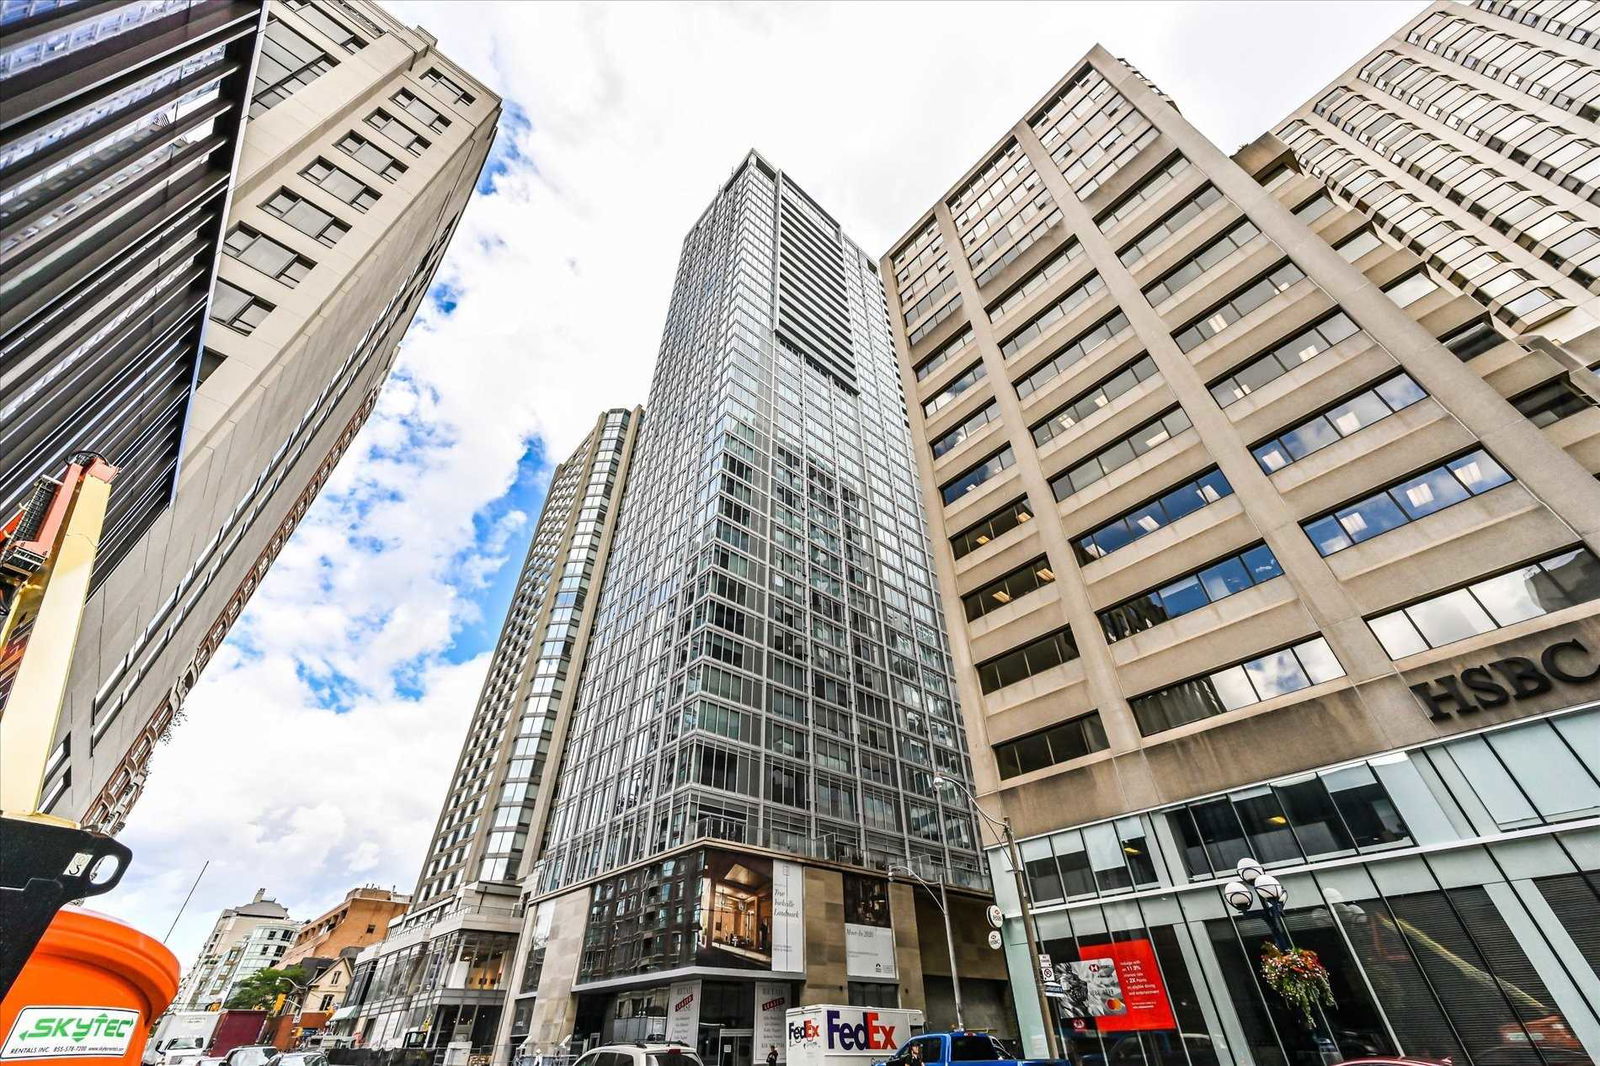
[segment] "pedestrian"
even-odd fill
[[[779,1059],[778,1051],[775,1045],[770,1045],[768,1053],[766,1057],[766,1062],[767,1066],[777,1066]]]

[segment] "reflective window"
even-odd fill
[[[1402,373],[1354,396],[1343,400],[1317,415],[1252,448],[1252,452],[1264,472],[1269,474],[1419,401],[1427,394],[1407,375]]]
[[[1085,563],[1105,556],[1198,510],[1232,494],[1232,488],[1220,471],[1212,470],[1178,486],[1073,540],[1074,549],[1080,561]]]
[[[941,487],[942,497],[946,505],[953,504],[967,493],[973,491],[1014,464],[1014,453],[1009,445]]]
[[[966,619],[973,621],[1055,581],[1047,556],[1041,556],[975,591],[961,597]]]
[[[1069,313],[1104,288],[1104,282],[1098,274],[1092,274],[1082,282],[1073,287],[1000,343],[1002,357],[1009,358],[1033,342],[1058,323]]]
[[[1025,737],[995,745],[993,749],[1001,778],[1005,779],[1075,759],[1096,751],[1106,750],[1109,746],[1098,712],[1092,712]]]
[[[986,374],[986,369],[981,359],[972,364],[967,370],[952,380],[938,393],[923,402],[924,415],[930,417],[957,400],[965,391],[984,378]]]
[[[1512,405],[1535,425],[1542,428],[1586,410],[1595,405],[1587,396],[1563,377],[1554,379],[1518,395],[1511,400]]]
[[[1600,599],[1600,562],[1585,548],[1577,548],[1513,570],[1369,619],[1368,624],[1393,660],[1582,603]]]
[[[1180,407],[1175,407],[1104,447],[1098,452],[1051,479],[1050,483],[1055,497],[1059,501],[1086,488],[1150,451],[1191,426],[1188,416]]]
[[[379,193],[326,160],[319,158],[301,172],[303,177],[320,187],[338,199],[363,212],[369,209],[380,197]]]
[[[1247,219],[1239,222],[1204,246],[1183,262],[1165,272],[1158,280],[1144,287],[1143,292],[1147,300],[1153,305],[1159,304],[1177,293],[1260,234],[1254,223]]]
[[[1034,514],[1024,497],[1015,501],[973,526],[951,538],[952,551],[955,558],[960,558],[988,543],[993,539],[1031,520]]]
[[[1000,417],[996,404],[991,401],[980,408],[952,430],[929,444],[934,458],[941,457],[993,422],[999,421]]]
[[[274,240],[246,226],[238,225],[230,232],[224,244],[226,253],[243,263],[291,287],[296,285],[316,266],[313,262]]]
[[[977,665],[981,689],[987,693],[1003,688],[1078,657],[1078,650],[1069,629],[1065,628]]]
[[[1344,676],[1344,671],[1324,639],[1319,637],[1129,700],[1142,734],[1148,735],[1271,699]]]
[[[349,226],[298,194],[284,188],[262,205],[263,210],[283,220],[301,232],[331,247],[348,232]]]
[[[240,333],[248,335],[263,321],[273,308],[271,304],[219,278],[216,282],[211,303],[210,318]]]
[[[1075,338],[1047,360],[1035,367],[1014,383],[1018,397],[1024,399],[1112,339],[1123,334],[1130,327],[1127,318],[1119,310]]]
[[[1181,351],[1187,352],[1219,333],[1304,277],[1303,273],[1293,262],[1284,262],[1262,277],[1238,290],[1221,303],[1172,334]]]
[[[1171,581],[1159,588],[1132,598],[1097,614],[1108,639],[1114,642],[1172,619],[1281,575],[1282,570],[1269,547],[1263,544]]]
[[[1439,466],[1408,478],[1387,489],[1321,517],[1302,523],[1303,528],[1321,555],[1327,556],[1511,481],[1510,475],[1486,452],[1479,449]]]
[[[1141,356],[1073,399],[1031,429],[1036,444],[1043,445],[1079,422],[1097,413],[1141,382],[1156,376],[1158,372],[1153,360],[1146,354]]]
[[[1253,357],[1208,387],[1219,406],[1226,407],[1356,333],[1358,328],[1345,314],[1337,312],[1313,326]]]

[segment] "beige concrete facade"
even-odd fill
[[[1600,414],[1591,366],[1600,356],[1579,256],[1560,270],[1476,286],[1410,249],[1408,216],[1369,215],[1271,134],[1227,157],[1136,70],[1097,47],[1023,117],[881,260],[981,806],[1016,827],[1045,952],[1087,959],[1111,936],[1147,946],[1166,936],[1168,976],[1219,990],[1232,958],[1208,945],[1223,908],[1205,856],[1174,845],[1190,805],[1249,802],[1331,766],[1430,763],[1415,751],[1491,727],[1554,714],[1577,724],[1600,693],[1600,587],[1592,576],[1580,588],[1446,632],[1434,624],[1490,587],[1544,581],[1541,559],[1600,572]],[[1237,993],[1172,1024],[1208,1036],[1225,1062],[1269,1061],[1305,1041],[1245,1033],[1253,1007]],[[1004,933],[1014,982],[1025,990],[1031,964],[1016,921]],[[1021,912],[1007,861],[991,850],[996,891],[1009,917]],[[1393,1013],[1381,1045],[1437,1055]],[[1031,996],[1015,997],[1032,1053],[1044,1053],[1042,1024]],[[1315,847],[1274,861],[1316,884]],[[1189,882],[1188,920],[1154,916]],[[1575,204],[1558,240],[1593,222],[1594,208]],[[1260,578],[1221,579],[1249,558],[1270,560]],[[1590,1023],[1584,1000],[1562,1002],[1573,1025]],[[1115,1035],[1061,1027],[1067,1043]],[[1459,484],[1433,480],[1452,464],[1467,472]],[[1442,785],[1417,809],[1454,802]],[[1574,768],[1571,788],[1587,789],[1594,771]]]
[[[114,832],[140,792],[152,746],[177,720],[184,698],[375,402],[405,330],[422,299],[489,151],[499,110],[499,99],[441,54],[427,32],[405,27],[365,0],[271,3],[265,32],[321,57],[287,80],[263,58],[229,213],[229,238],[250,230],[297,257],[302,276],[271,276],[233,255],[223,254],[200,380],[190,413],[174,501],[88,603],[47,795],[54,796],[53,811]],[[390,167],[368,151],[363,160],[338,148],[353,133],[397,163]],[[312,179],[320,159],[345,176],[336,188]],[[255,309],[230,325],[218,319],[236,297]],[[384,132],[372,124],[381,110],[390,117]]]
[[[1594,480],[1600,411],[1589,410],[1541,431],[1504,400],[1513,383],[1548,379],[1562,370],[1536,348],[1504,341],[1468,365],[1436,339],[1482,313],[1481,304],[1441,286],[1403,310],[1380,289],[1419,265],[1409,253],[1383,242],[1350,264],[1332,246],[1363,227],[1360,214],[1335,207],[1307,227],[1291,211],[1320,188],[1314,179],[1293,173],[1270,189],[1257,180],[1291,157],[1269,137],[1240,154],[1253,173],[1209,143],[1136,72],[1097,48],[1082,67],[1103,76],[1157,132],[1116,173],[1081,201],[1025,119],[955,189],[980,173],[1014,140],[1063,220],[979,289],[946,201],[918,222],[896,253],[934,224],[960,308],[912,346],[897,285],[888,296],[936,547],[936,556],[982,802],[1026,834],[1146,807],[1289,770],[1432,739],[1467,723],[1429,720],[1407,687],[1410,671],[1425,673],[1469,647],[1502,642],[1595,613],[1591,604],[1395,662],[1385,652],[1363,619],[1496,567],[1577,544],[1600,545],[1600,491]],[[1486,445],[1517,483],[1322,559],[1299,523],[1476,442]],[[1128,699],[1321,633],[1343,667],[1344,677],[1169,730],[1142,736]],[[1096,613],[1258,540],[1273,550],[1288,580],[1241,593],[1124,640],[1108,642]],[[1250,447],[1391,370],[1405,370],[1429,395],[1422,402],[1270,476],[1252,458]],[[1101,558],[1080,560],[1070,540],[1215,465],[1233,493]],[[1207,389],[1222,372],[1337,307],[1362,330],[1226,408]],[[1001,781],[994,747],[1093,710],[1109,741],[1103,750]],[[1177,404],[1191,425],[1058,504],[1050,479]],[[1286,257],[1307,275],[1186,354],[1172,338],[1182,325]],[[991,693],[981,691],[975,665],[1069,624],[1078,657]],[[1030,425],[1144,351],[1158,371],[1041,447]],[[1260,232],[1182,289],[1152,307],[1140,290],[1244,218]],[[1118,309],[1129,326],[1023,400],[1011,386],[1062,344]],[[961,616],[961,598],[1042,553],[1057,580],[972,622]],[[1134,235],[1209,182],[1223,195],[1128,270],[1117,257]],[[918,380],[914,368],[969,326],[986,377],[930,416],[922,408],[973,361],[965,353]],[[1009,332],[1095,274],[1104,286],[1009,359],[999,349]],[[1034,518],[956,560],[949,539],[1014,498],[1026,496]],[[1075,240],[1082,249],[1072,264],[992,323],[982,310]],[[1015,464],[948,505],[939,487],[1003,444],[1013,448]],[[1186,171],[1114,224],[1104,214],[1178,152],[1190,162]],[[992,400],[1000,415],[936,460],[926,447]],[[1317,729],[1314,742],[1283,743],[1301,731],[1281,724],[1294,715],[1328,715],[1341,727]],[[1520,702],[1471,720],[1472,726],[1538,709]],[[886,279],[899,270],[894,251],[882,261]],[[1040,113],[1071,79],[1064,79],[1032,113]]]
[[[362,948],[382,940],[391,922],[405,913],[410,901],[410,896],[372,886],[364,886],[350,890],[340,902],[304,924],[281,962],[285,968],[309,957],[331,958],[348,948]]]

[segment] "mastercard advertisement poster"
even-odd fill
[[[1176,1029],[1176,1021],[1151,944],[1147,939],[1083,947],[1082,958],[1060,967],[1065,996],[1065,1012],[1077,1030],[1111,1032]]]

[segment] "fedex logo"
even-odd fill
[[[842,1020],[839,1011],[829,1010],[827,1014],[827,1027],[828,1047],[842,1050],[869,1051],[892,1050],[895,1046],[894,1034],[897,1027],[880,1022],[880,1015],[874,1011],[862,1012],[859,1023]]]
[[[800,1024],[790,1023],[787,1028],[790,1041],[813,1040],[820,1036],[820,1029],[814,1021],[808,1019]]]

